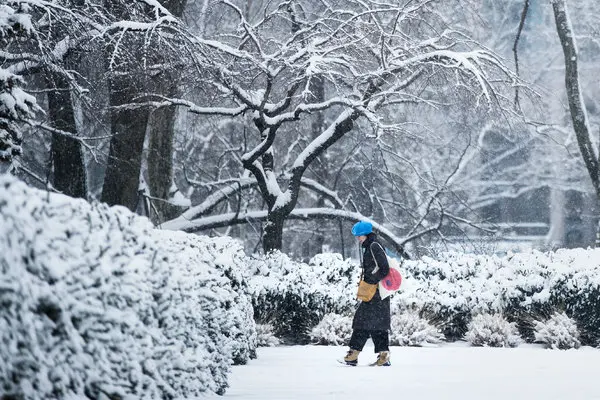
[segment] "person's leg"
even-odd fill
[[[388,331],[372,331],[371,334],[375,347],[375,353],[378,353],[378,359],[371,365],[376,366],[390,366],[389,347],[389,336]]]
[[[358,361],[358,357],[364,346],[369,337],[369,332],[361,330],[353,330],[353,332],[349,344],[350,348],[344,358],[345,363],[349,365],[356,366]]]
[[[349,344],[350,349],[356,350],[358,351],[362,351],[370,335],[370,331],[360,330],[353,330],[351,338]]]
[[[384,351],[389,352],[389,334],[387,330],[381,331],[371,331],[371,336],[375,347],[374,349],[375,353],[379,353]]]

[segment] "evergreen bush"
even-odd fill
[[[14,178],[0,175],[0,322],[4,328],[0,330],[0,389],[5,396],[19,398],[107,398],[152,399],[197,397],[211,392],[224,393],[231,361],[245,362],[252,354],[256,341],[250,301],[244,293],[241,277],[235,277],[237,251],[209,239],[180,234],[160,243],[151,223],[121,207],[109,207],[31,189]],[[187,247],[199,246],[196,254]]]
[[[391,322],[390,344],[401,346],[422,346],[428,344],[436,344],[444,341],[444,336],[440,329],[436,327],[429,321],[421,316],[418,312],[411,310],[400,312],[392,315]]]
[[[271,324],[256,324],[257,338],[257,343],[259,347],[268,347],[275,346],[280,344],[280,340],[274,335],[273,328]]]
[[[259,323],[271,323],[276,336],[289,343],[302,344],[310,343],[310,330],[319,323],[327,313],[347,313],[356,302],[356,285],[358,281],[359,267],[348,260],[343,260],[340,254],[321,254],[310,260],[308,264],[294,261],[286,255],[279,252],[275,252],[263,257],[255,257],[250,264],[250,284],[255,320]]]
[[[555,349],[578,349],[581,345],[580,338],[580,334],[575,321],[567,316],[563,311],[552,315],[548,320],[541,322],[537,322],[535,325],[535,342],[542,343],[548,348]]]
[[[208,332],[209,336],[220,337],[217,351],[230,356],[234,365],[246,364],[249,360],[256,357],[257,337],[248,285],[248,278],[244,273],[245,255],[241,244],[230,238],[210,238],[178,232],[154,230],[151,235],[156,241],[158,248],[168,255],[169,270],[165,271],[165,280],[169,286],[158,290],[159,315],[163,318],[162,322],[171,321],[174,326],[186,340],[188,346],[194,346],[199,342],[198,336],[207,335],[204,319],[208,317],[215,320],[214,325],[215,332]],[[190,309],[200,310],[187,316]],[[170,308],[172,313],[166,313],[166,307]]]
[[[325,315],[323,319],[313,328],[310,335],[312,343],[322,345],[333,345],[338,346],[343,345],[347,345],[350,339],[352,332],[352,317],[344,315],[330,313]]]
[[[499,347],[517,347],[521,341],[516,324],[509,322],[500,314],[481,314],[474,316],[469,324],[467,332],[465,335],[465,340],[474,346]]]

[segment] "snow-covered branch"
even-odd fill
[[[205,115],[218,115],[234,117],[244,113],[248,109],[247,106],[241,106],[233,108],[223,107],[202,107],[188,100],[173,98],[165,98],[167,97],[152,94],[150,95],[144,96],[134,103],[130,103],[112,107],[113,111],[119,111],[132,110],[144,107],[159,108],[174,106],[181,106],[187,108],[187,111],[194,114]],[[143,97],[153,97],[160,98],[162,101],[145,101]]]
[[[288,218],[300,220],[331,219],[337,220],[341,219],[355,222],[360,220],[372,222],[374,231],[380,235],[385,241],[401,254],[405,254],[404,249],[404,245],[408,240],[398,237],[382,225],[359,213],[336,209],[324,208],[299,208],[294,210],[289,214]],[[229,213],[206,217],[190,221],[180,220],[174,221],[167,226],[163,225],[161,228],[171,230],[181,230],[190,233],[219,228],[252,222],[259,222],[267,220],[268,216],[268,210],[261,210],[239,213]]]

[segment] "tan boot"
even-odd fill
[[[378,358],[375,362],[370,365],[373,366],[391,366],[389,351],[383,351],[379,353]]]
[[[344,358],[344,362],[348,365],[356,366],[357,365],[358,357],[360,353],[360,351],[352,349],[349,349],[345,357]]]

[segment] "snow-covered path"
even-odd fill
[[[375,358],[372,347],[366,347],[359,360],[360,367],[346,367],[335,362],[346,352],[344,347],[301,346],[264,348],[259,349],[259,358],[244,366],[234,366],[230,381],[230,387],[225,396],[215,398],[225,399],[264,400],[368,399],[463,400],[585,400],[600,399],[600,390],[598,370],[600,363],[600,350],[588,348],[567,351],[549,350],[527,346],[514,349],[473,348],[455,344],[437,348],[418,348],[392,347],[392,366],[385,368],[368,367],[367,364]]]

